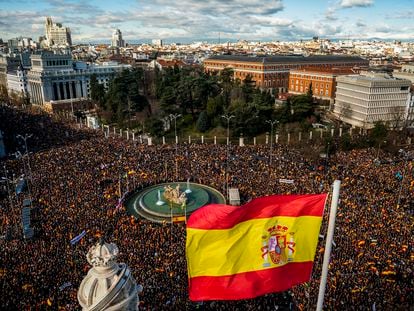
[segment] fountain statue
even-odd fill
[[[168,201],[177,204],[181,205],[185,205],[187,200],[185,191],[180,193],[179,185],[178,184],[174,190],[169,184],[168,186],[164,187],[164,198]]]

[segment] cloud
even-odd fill
[[[372,6],[374,1],[372,0],[341,0],[339,4],[340,7],[343,8],[362,7],[367,7]]]

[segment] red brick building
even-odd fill
[[[204,70],[207,72],[219,72],[225,68],[232,68],[234,72],[234,77],[243,81],[249,74],[257,87],[266,88],[282,88],[287,89],[289,84],[289,70],[309,68],[320,69],[342,68],[367,67],[369,62],[366,60],[356,56],[321,55],[309,56],[276,56],[256,57],[246,56],[224,55],[214,55],[204,61]]]
[[[312,90],[314,97],[320,98],[322,99],[333,100],[335,96],[336,84],[336,77],[340,75],[346,75],[359,73],[359,70],[355,69],[343,68],[334,68],[322,70],[323,69],[305,68],[307,69],[291,70],[289,76],[289,85],[288,89],[289,93],[294,94],[303,94],[307,93],[309,89],[309,86],[312,82]]]

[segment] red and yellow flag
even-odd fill
[[[189,298],[194,301],[213,300],[234,300],[251,298],[273,292],[284,291],[295,285],[309,281],[311,274],[325,202],[327,195],[278,195],[258,198],[240,207],[220,204],[212,204],[195,211],[187,221],[187,234],[186,249],[189,283]]]

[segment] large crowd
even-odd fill
[[[259,196],[273,194],[329,192],[333,181],[340,178],[342,184],[325,299],[325,309],[330,310],[408,310],[414,306],[413,191],[413,162],[399,155],[382,152],[372,148],[344,152],[338,151],[327,159],[307,158],[297,147],[274,145],[272,166],[269,160],[269,145],[239,147],[233,144],[229,148],[229,162],[225,145],[180,144],[176,150],[174,145],[148,145],[117,138],[105,138],[102,133],[80,128],[63,120],[53,120],[41,113],[25,113],[0,106],[0,127],[7,136],[31,133],[33,138],[28,140],[29,157],[3,160],[2,167],[11,187],[13,176],[25,175],[28,179],[32,200],[32,221],[35,231],[34,239],[26,240],[22,237],[21,218],[21,203],[26,194],[17,195],[10,188],[8,194],[0,197],[1,248],[0,265],[1,309],[20,310],[78,310],[77,289],[90,267],[86,260],[86,252],[103,235],[107,242],[116,243],[120,251],[118,261],[128,263],[137,282],[145,288],[140,295],[140,310],[312,310],[316,307],[324,248],[327,216],[323,223],[311,280],[288,291],[241,301],[190,302],[188,298],[185,252],[185,224],[166,225],[135,218],[124,209],[116,210],[120,187],[123,192],[166,181],[188,180],[208,185],[224,193],[228,182],[229,186],[239,188],[242,203]],[[71,246],[70,240],[85,230],[88,234],[76,244]],[[294,180],[294,184],[279,183],[281,178]],[[6,138],[18,148],[22,148],[15,139]],[[379,155],[384,160],[382,164],[373,160]],[[399,179],[398,172],[405,177]]]

